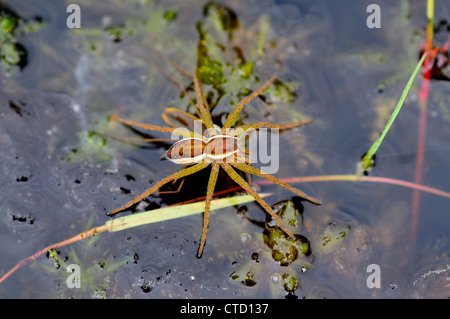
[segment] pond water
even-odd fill
[[[369,1],[222,1],[215,4],[204,1],[76,1],[81,11],[81,28],[67,28],[67,1],[0,0],[1,13],[15,19],[19,25],[7,41],[23,55],[18,66],[3,64],[0,69],[0,277],[25,258],[112,219],[107,213],[123,205],[156,182],[182,167],[160,158],[171,144],[127,142],[120,138],[140,138],[139,134],[108,118],[113,113],[129,119],[164,126],[161,114],[169,106],[192,112],[187,99],[165,74],[176,77],[194,97],[191,80],[176,70],[171,61],[192,73],[204,51],[224,63],[224,81],[216,85],[215,78],[205,88],[209,101],[215,101],[214,120],[220,122],[239,98],[258,88],[274,74],[278,80],[263,99],[255,99],[244,108],[243,122],[266,120],[280,124],[313,117],[312,124],[280,133],[278,178],[354,174],[359,160],[382,130],[417,63],[419,49],[425,37],[426,4],[406,1],[379,1],[382,28],[367,28]],[[262,178],[252,177],[256,191],[273,193],[265,199],[270,206],[291,199],[297,206],[297,233],[309,250],[291,262],[280,263],[270,242],[271,230],[265,229],[266,212],[256,202],[214,211],[211,215],[204,257],[196,258],[203,220],[200,214],[91,237],[58,248],[24,264],[0,284],[0,298],[429,298],[449,298],[450,292],[449,197],[423,192],[415,195],[412,188],[383,183],[340,181],[303,182],[292,185],[323,201],[320,207],[299,199],[278,185],[258,183]],[[418,136],[421,108],[418,97],[423,81],[419,74],[400,113],[377,154],[376,164],[368,176],[415,182]],[[450,191],[449,147],[450,91],[449,81],[431,81],[427,103],[421,184],[444,191]],[[209,170],[186,180],[179,193],[152,195],[132,211],[154,209],[205,195]],[[436,8],[435,44],[443,46],[450,33],[449,6],[439,2]],[[81,271],[81,289],[67,286],[68,265],[78,265]],[[216,191],[236,186],[222,173]],[[168,137],[157,132],[150,137]]]

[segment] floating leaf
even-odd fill
[[[122,230],[143,225],[185,217],[204,212],[205,205],[204,201],[193,203],[167,207],[126,216],[111,220],[105,223],[105,225],[108,231],[113,232]],[[255,200],[251,195],[241,195],[232,197],[212,200],[210,210],[214,210],[237,205],[239,205]],[[261,198],[269,195],[267,194],[260,194]]]
[[[331,223],[318,238],[316,244],[318,252],[319,250],[323,255],[329,254],[341,248],[349,234],[348,234],[351,228],[349,225],[338,225]]]

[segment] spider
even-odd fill
[[[279,185],[291,191],[314,204],[321,205],[320,201],[298,190],[269,174],[251,165],[245,155],[249,152],[243,148],[235,133],[250,130],[254,130],[264,127],[284,130],[303,125],[311,121],[309,120],[283,125],[266,122],[258,122],[244,125],[232,131],[231,127],[236,120],[244,106],[260,94],[276,79],[273,77],[259,88],[243,99],[237,104],[227,118],[221,128],[213,124],[208,104],[203,93],[202,88],[195,72],[192,74],[198,109],[189,97],[185,89],[180,86],[201,117],[201,121],[209,133],[201,137],[189,130],[178,132],[183,138],[172,145],[166,153],[166,158],[175,163],[187,165],[183,169],[162,179],[143,193],[119,208],[111,211],[108,215],[113,215],[128,208],[154,192],[167,183],[193,174],[211,165],[212,167],[207,187],[206,194],[202,233],[198,250],[197,257],[201,259],[206,241],[206,236],[209,223],[209,211],[220,167],[240,186],[252,196],[273,218],[288,236],[295,239],[294,235],[283,223],[279,217],[271,208],[250,186],[236,171],[235,168],[246,173],[262,177]],[[164,127],[123,119],[112,113],[111,118],[129,126],[169,133],[175,132],[175,127]],[[162,117],[169,123],[166,115]],[[186,113],[192,119],[196,118]]]

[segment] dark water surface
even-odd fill
[[[163,76],[161,71],[176,74],[165,57],[188,70],[195,69],[199,33],[197,23],[208,25],[204,1],[162,2],[130,1],[77,1],[81,8],[81,29],[71,30],[66,27],[67,3],[63,1],[0,1],[0,5],[21,17],[22,23],[43,22],[37,31],[15,35],[27,52],[26,66],[0,72],[0,277],[25,258],[54,243],[58,243],[111,219],[106,214],[181,167],[160,159],[168,146],[163,143],[138,145],[123,142],[113,137],[138,137],[122,126],[107,120],[111,112],[142,122],[165,125],[159,114],[167,107],[188,108],[188,102],[180,97],[179,89]],[[44,255],[21,268],[0,284],[0,298],[304,298],[449,298],[450,292],[449,198],[421,192],[416,229],[413,225],[413,189],[381,183],[333,181],[293,185],[322,200],[322,207],[303,202],[300,233],[311,242],[311,254],[284,267],[272,258],[272,251],[263,241],[264,210],[255,203],[223,209],[212,213],[205,253],[201,259],[195,258],[202,227],[202,215],[198,215],[96,236],[57,249],[60,265],[55,265],[55,259]],[[295,100],[269,104],[256,99],[246,106],[248,121],[265,120],[287,124],[300,116],[315,118],[312,124],[280,134],[280,168],[275,175],[280,178],[354,173],[359,159],[382,130],[416,64],[426,23],[424,3],[403,1],[377,1],[381,9],[381,29],[369,29],[366,24],[368,1],[221,1],[221,7],[231,9],[240,23],[232,38],[249,61],[259,60],[253,70],[263,83],[273,74],[294,86]],[[417,97],[423,80],[418,77],[397,119],[378,152],[376,166],[369,174],[414,182],[420,108]],[[435,81],[430,84],[422,184],[450,192],[449,146],[450,82]],[[136,209],[151,209],[205,194],[207,173],[186,181],[188,193],[154,196]],[[435,17],[444,26],[435,36],[436,43],[442,45],[448,36],[449,6],[438,2]],[[274,193],[266,199],[270,205],[293,198],[290,192],[276,185],[256,185],[260,191]],[[81,289],[66,287],[67,269],[69,264],[78,264],[82,272]],[[265,21],[269,21],[264,56],[255,57],[254,40]],[[381,273],[381,288],[367,287],[368,265],[378,265]],[[229,112],[234,96],[226,95],[220,100],[216,114]],[[327,236],[341,237],[333,249],[324,249],[323,240]],[[225,189],[228,184],[223,177],[218,188]],[[297,281],[296,288],[289,287],[291,277]],[[227,90],[232,91],[234,82],[228,82]],[[173,21],[168,13],[177,12]],[[223,56],[235,54],[224,50]],[[213,41],[226,42],[224,37]],[[254,90],[260,82],[247,89]]]

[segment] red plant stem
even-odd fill
[[[426,129],[427,109],[427,98],[429,90],[429,79],[424,77],[422,84],[422,88],[419,95],[420,108],[418,140],[417,145],[416,166],[415,173],[414,182],[421,185],[423,178],[423,171],[424,153]],[[420,203],[420,193],[417,189],[413,191],[412,200],[412,216],[410,234],[410,239],[412,242],[416,241],[418,224]]]
[[[381,177],[350,175],[330,175],[326,176],[319,176],[299,177],[279,179],[286,183],[322,182],[333,181],[355,181],[375,182],[391,184],[406,187],[412,188],[416,190],[427,192],[440,196],[450,198],[450,193],[433,188],[410,182],[389,178]],[[4,281],[20,268],[26,265],[29,261],[33,260],[46,253],[50,249],[58,248],[79,241],[107,230],[105,225],[103,225],[79,234],[73,237],[58,243],[48,246],[34,254],[22,260],[0,278],[0,284]],[[214,195],[222,194],[240,189],[240,187],[234,187],[217,193]],[[254,181],[254,184],[274,184],[274,182],[265,180]],[[187,202],[202,200],[202,198],[198,198]]]
[[[5,280],[18,269],[26,265],[30,261],[35,259],[47,253],[49,249],[53,249],[57,248],[62,247],[75,242],[91,236],[95,236],[98,233],[102,232],[106,230],[106,226],[100,226],[102,227],[97,227],[87,231],[79,234],[73,237],[58,243],[50,245],[42,249],[36,253],[22,260],[4,275],[0,279],[0,284]]]
[[[357,182],[373,182],[389,184],[410,188],[418,191],[427,192],[439,196],[445,197],[450,199],[450,192],[446,192],[438,189],[410,182],[391,178],[371,176],[347,175],[324,175],[322,176],[307,176],[303,177],[281,178],[280,180],[286,183],[291,184],[313,182],[345,181],[344,182],[350,181]],[[214,196],[224,195],[223,194],[235,192],[241,189],[239,186],[237,186],[215,193]],[[200,197],[172,205],[173,206],[204,200],[205,196]],[[262,185],[274,184],[274,182],[267,180],[258,180],[253,182],[253,184]]]
[[[424,152],[426,131],[427,109],[427,102],[429,93],[432,65],[433,55],[431,54],[433,50],[433,26],[432,21],[429,21],[427,28],[427,39],[426,52],[428,52],[424,62],[424,71],[422,85],[419,94],[420,115],[419,116],[417,149],[415,175],[414,180],[416,184],[421,184],[423,179],[423,172]],[[412,218],[410,227],[410,241],[415,243],[417,236],[420,202],[420,193],[416,188],[412,195]]]
[[[448,198],[450,198],[450,192],[441,191],[441,190],[411,182],[391,178],[383,177],[366,176],[350,175],[331,175],[327,176],[319,176],[299,177],[279,179],[285,182],[291,184],[291,183],[312,182],[342,181],[348,181],[373,182],[390,184],[414,189],[416,190],[430,193]],[[273,182],[265,180],[261,180],[253,182],[259,184],[272,184]]]

